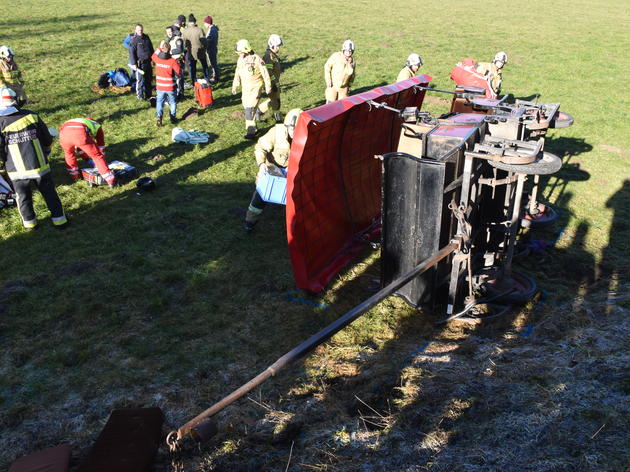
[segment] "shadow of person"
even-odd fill
[[[628,256],[628,235],[630,231],[630,179],[626,179],[620,188],[606,201],[606,207],[612,209],[613,213],[608,242],[602,253],[602,259],[598,268],[598,275],[608,284],[607,313],[611,310],[613,306],[622,295],[623,287],[630,275],[630,264]]]

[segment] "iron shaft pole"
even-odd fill
[[[181,439],[190,432],[193,428],[204,420],[213,416],[234,402],[242,397],[287,366],[300,358],[330,338],[339,331],[351,323],[373,307],[417,276],[421,274],[443,259],[447,257],[459,247],[459,242],[453,241],[433,255],[426,259],[409,272],[380,290],[369,298],[349,311],[341,317],[278,359],[264,371],[182,426],[177,431],[177,438]]]

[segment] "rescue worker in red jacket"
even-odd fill
[[[24,227],[28,229],[36,229],[38,224],[33,205],[32,194],[32,188],[34,184],[42,195],[51,214],[52,221],[56,228],[62,229],[68,226],[69,222],[64,213],[62,205],[53,182],[48,156],[53,139],[48,129],[38,115],[28,110],[18,108],[17,102],[18,98],[14,90],[7,88],[0,88],[0,164],[4,164],[7,172],[14,186],[18,208]]]
[[[176,83],[182,72],[179,62],[170,56],[170,44],[166,41],[161,41],[159,48],[153,54],[151,58],[155,64],[156,74],[156,83],[157,97],[156,106],[157,126],[162,126],[162,120],[164,103],[168,98],[170,113],[170,120],[173,124],[177,123],[176,114],[176,104],[177,100],[176,93]]]
[[[89,118],[78,118],[67,121],[61,126],[59,135],[60,143],[65,155],[66,168],[70,176],[74,180],[79,180],[80,174],[77,159],[77,155],[86,160],[91,159],[99,173],[108,184],[110,188],[114,186],[116,182],[115,175],[109,168],[104,154],[105,149],[104,134],[102,125],[96,121],[88,117]]]

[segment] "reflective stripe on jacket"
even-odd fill
[[[6,161],[6,170],[10,178],[14,180],[36,178],[51,172],[47,156],[52,141],[52,137],[47,128],[41,120],[38,115],[28,110],[17,110],[16,112],[8,115],[0,116],[0,160]]]
[[[178,76],[181,75],[181,67],[177,60],[171,57],[162,57],[154,52],[151,59],[156,65],[155,71],[156,77],[156,87],[158,91],[174,92],[175,88],[175,82],[174,75]]]

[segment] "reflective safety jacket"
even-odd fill
[[[181,76],[181,67],[177,60],[171,57],[168,53],[160,52],[159,54],[154,53],[151,59],[155,64],[156,88],[158,91],[171,92],[175,91],[175,76]]]
[[[47,158],[53,139],[44,123],[34,112],[12,108],[13,113],[5,114],[0,113],[0,161],[5,162],[5,167],[10,179],[15,180],[37,178],[50,172],[49,162]]]
[[[16,63],[12,61],[8,63],[4,59],[0,59],[0,87],[7,87],[17,85],[22,86],[23,84],[22,75]]]
[[[351,87],[352,84],[355,78],[355,69],[356,65],[353,55],[348,60],[342,51],[338,51],[333,53],[326,62],[324,67],[325,71],[325,80],[327,87],[331,86],[335,88],[342,88]]]
[[[0,59],[0,87],[6,87],[11,89],[16,92],[17,98],[25,102],[27,98],[23,90],[24,83],[22,78],[22,74],[17,65],[14,61],[7,62],[3,59]]]
[[[476,71],[481,75],[485,76],[493,91],[497,94],[501,93],[500,92],[502,80],[502,69],[497,68],[497,66],[493,63],[485,62],[481,62],[477,64]]]
[[[242,89],[242,102],[244,107],[256,107],[260,96],[263,85],[267,91],[271,91],[271,81],[267,69],[263,60],[255,52],[242,57],[238,57],[232,88],[234,91],[240,86]]]
[[[255,156],[258,165],[264,164],[272,164],[285,169],[288,165],[290,150],[290,139],[287,127],[283,124],[277,124],[266,133],[266,134],[259,138],[255,147]]]
[[[104,133],[102,125],[98,122],[89,118],[77,118],[69,120],[61,126],[60,130],[67,128],[81,128],[94,139],[100,151],[103,153],[105,149]]]
[[[165,38],[169,44],[170,48],[170,54],[172,58],[177,60],[184,55],[185,51],[184,45],[184,41],[181,36],[174,35],[170,38]]]
[[[276,86],[279,84],[281,71],[281,64],[277,54],[267,48],[267,49],[263,57],[263,60],[268,71],[271,81],[272,85]]]

